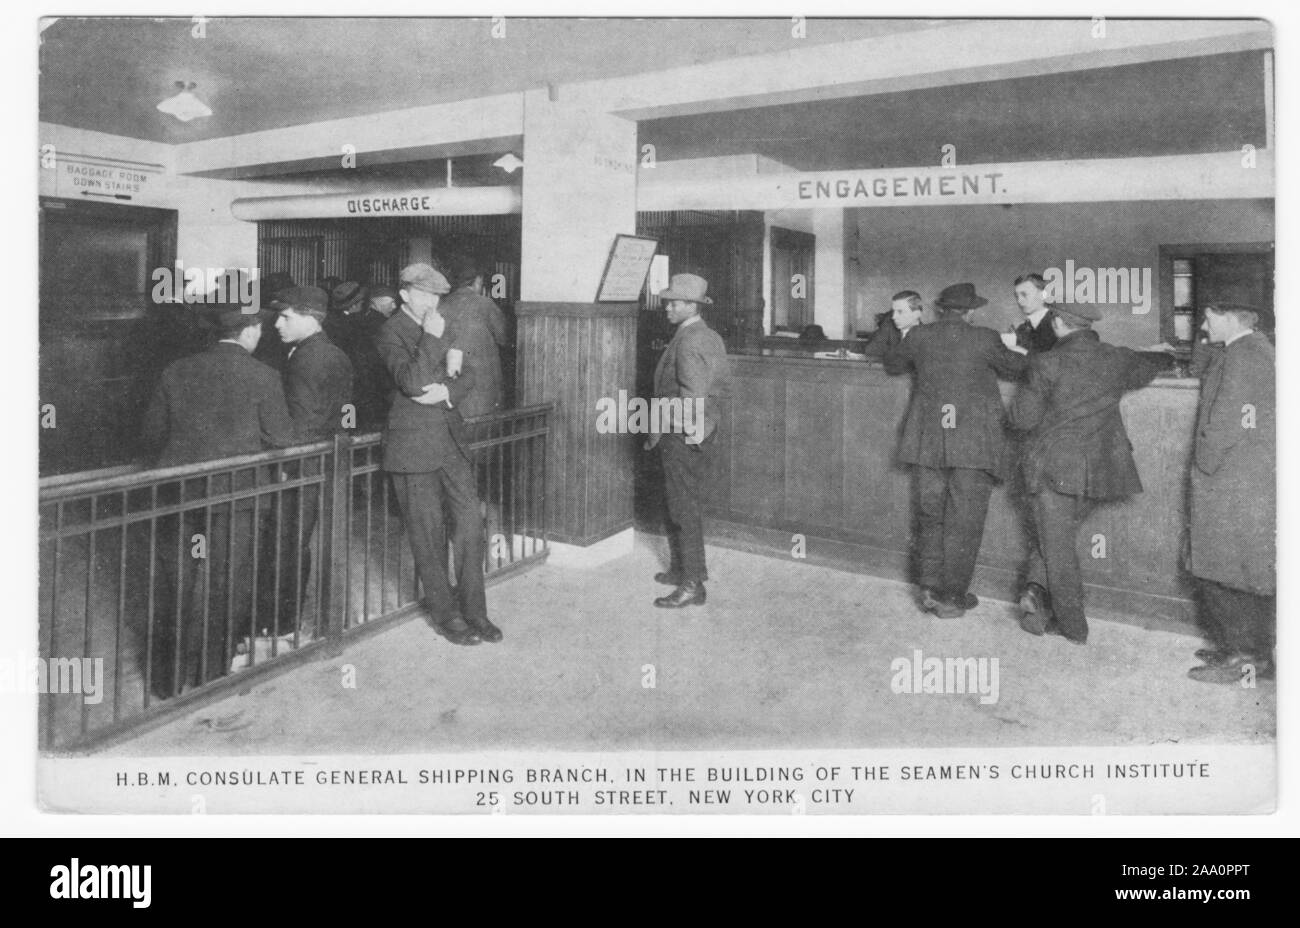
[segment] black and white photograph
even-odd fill
[[[1099,15],[932,18],[761,16],[372,16],[359,4],[350,15],[44,16],[38,33],[38,539],[33,590],[9,615],[27,649],[0,657],[4,688],[32,700],[37,808],[52,813],[431,813],[470,816],[1270,815],[1278,809],[1278,485],[1275,276],[1276,24],[1248,10],[1162,19]]]

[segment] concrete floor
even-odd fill
[[[639,534],[634,553],[598,569],[578,570],[547,565],[488,590],[489,612],[506,633],[503,644],[454,648],[417,620],[353,645],[343,656],[307,665],[102,752],[103,756],[433,752],[501,749],[628,750],[1076,745],[1272,742],[1276,729],[1275,684],[1265,681],[1255,689],[1199,684],[1186,678],[1199,637],[1140,629],[1094,613],[1087,647],[1022,633],[1010,604],[987,600],[961,620],[944,621],[917,612],[909,587],[891,581],[711,546],[709,605],[682,610],[656,610],[650,600],[666,590],[651,579],[662,558],[663,540]],[[925,656],[998,658],[1000,690],[997,702],[983,705],[976,694],[895,694],[890,663],[917,650]],[[355,668],[355,689],[342,686],[345,664]],[[654,687],[646,687],[647,665],[654,665]]]

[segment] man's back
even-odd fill
[[[278,376],[270,367],[255,360],[245,349],[231,342],[220,342],[208,350],[175,361],[165,369],[145,417],[144,432],[147,444],[161,449],[156,466],[172,466],[263,451],[272,448],[293,446],[299,439],[289,416]]]
[[[1005,462],[1004,410],[997,379],[1019,377],[1027,364],[1023,357],[1005,348],[997,334],[989,329],[970,325],[960,318],[949,318],[913,328],[885,358],[886,370],[897,375],[913,368],[917,374],[900,444],[900,462],[933,467],[960,467],[982,469],[999,475]]]
[[[318,332],[297,344],[291,351],[283,373],[285,396],[290,415],[305,441],[318,441],[328,438],[342,428],[344,405],[351,402],[353,389],[353,370],[347,356],[331,342],[324,332]]]
[[[1029,382],[1018,392],[1012,408],[1013,426],[1030,432],[1022,460],[1031,493],[1044,486],[1065,494],[1098,499],[1117,499],[1142,490],[1118,405],[1124,393],[1148,384],[1165,365],[1165,358],[1103,343],[1092,330],[1077,330],[1060,339],[1051,351],[1031,357]]]
[[[487,414],[500,408],[504,401],[504,380],[499,350],[506,340],[504,315],[494,301],[468,287],[463,287],[447,295],[440,301],[439,310],[446,320],[447,328],[442,340],[449,346],[465,352],[464,367],[474,369],[476,385],[461,405],[461,412],[467,418]]]

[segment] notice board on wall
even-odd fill
[[[598,290],[596,302],[635,302],[639,300],[652,261],[657,250],[658,240],[646,237],[620,234],[615,237]]]

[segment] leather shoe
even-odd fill
[[[432,626],[435,632],[453,644],[469,646],[481,643],[481,637],[475,629],[464,623],[461,619],[457,618],[447,622],[433,622]]]
[[[1042,636],[1053,619],[1052,611],[1048,605],[1048,593],[1040,584],[1030,582],[1017,603],[1021,612],[1019,623],[1024,631],[1037,636]]]
[[[691,605],[703,605],[706,600],[706,591],[702,582],[688,580],[681,583],[671,594],[654,599],[654,606],[662,608],[679,608]]]
[[[494,643],[500,642],[503,638],[503,631],[484,616],[482,619],[469,623],[473,631],[485,642]]]
[[[1214,666],[1220,666],[1228,661],[1232,656],[1230,652],[1220,650],[1212,648],[1202,648],[1194,651],[1194,657],[1205,665]]]
[[[940,619],[954,619],[963,617],[966,611],[964,596],[962,602],[958,602],[955,597],[943,596],[936,600],[931,611]]]
[[[670,570],[654,574],[654,580],[659,583],[676,587],[681,585],[683,581],[679,572]]]

